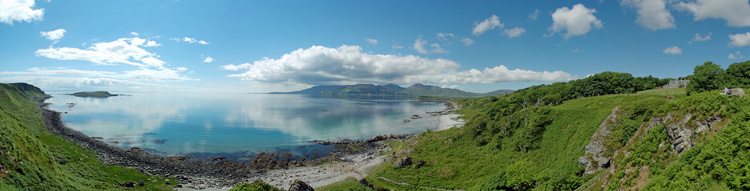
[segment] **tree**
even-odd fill
[[[746,87],[750,86],[750,61],[746,61],[746,62],[739,63],[735,63],[729,66],[726,71],[726,76],[727,84],[733,88],[740,87]]]
[[[703,65],[699,65],[694,68],[694,73],[691,77],[690,81],[687,86],[686,90],[688,95],[690,95],[693,93],[698,93],[718,89],[722,88],[723,84],[724,84],[725,72],[720,66],[713,63],[709,61],[704,63]]]

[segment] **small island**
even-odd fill
[[[79,97],[90,97],[101,98],[105,98],[113,96],[117,96],[120,94],[112,94],[106,91],[94,91],[92,92],[78,92],[68,95],[71,95]]]

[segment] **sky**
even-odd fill
[[[348,85],[361,83],[410,85],[420,83],[477,92],[487,92],[500,89],[519,89],[534,85],[569,81],[605,71],[625,72],[638,76],[674,78],[690,75],[696,65],[711,61],[725,68],[732,63],[747,61],[750,54],[750,5],[749,0],[722,0],[520,1],[230,1],[157,0],[124,1],[0,0],[0,82],[27,82],[46,90],[74,91],[99,90],[114,92],[196,92],[255,93],[298,90],[317,85]]]

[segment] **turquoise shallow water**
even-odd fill
[[[415,133],[438,127],[438,119],[425,112],[445,109],[442,103],[428,102],[420,102],[414,99],[352,98],[330,98],[301,95],[244,94],[143,93],[133,93],[128,96],[120,96],[105,98],[83,98],[51,92],[54,97],[45,101],[53,104],[49,107],[54,110],[67,113],[63,114],[63,121],[71,128],[93,137],[102,137],[104,142],[123,148],[138,147],[146,149],[154,153],[168,155],[182,155],[200,153],[235,153],[239,155],[262,152],[290,152],[296,154],[305,154],[322,149],[306,141],[315,140],[365,139],[380,134],[402,134]],[[408,123],[402,122],[415,114],[424,117]],[[72,107],[68,107],[65,103],[77,103]]]

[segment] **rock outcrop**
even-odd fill
[[[611,163],[612,152],[605,145],[610,139],[612,132],[612,127],[617,125],[622,114],[621,110],[617,107],[615,107],[610,114],[600,125],[598,130],[593,135],[590,142],[585,148],[585,154],[578,159],[579,164],[586,166],[584,174],[590,174],[609,167]]]
[[[288,190],[289,191],[314,191],[313,187],[298,179],[295,179],[292,184]]]
[[[694,122],[694,124],[690,124],[693,118],[693,115],[689,113],[681,117],[677,117],[671,111],[668,115],[660,119],[658,118],[650,124],[650,126],[663,125],[670,141],[673,152],[677,154],[680,154],[695,145],[695,140],[702,132],[716,129],[718,124],[721,123],[721,118],[717,115],[711,116],[705,119]]]

